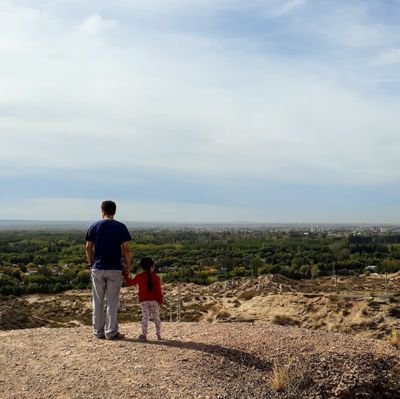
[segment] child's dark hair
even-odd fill
[[[145,271],[147,271],[148,276],[147,287],[150,290],[152,290],[154,285],[151,277],[151,269],[154,264],[154,262],[152,258],[150,257],[143,257],[141,260],[140,264],[142,269]]]

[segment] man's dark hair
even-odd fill
[[[102,202],[101,207],[102,212],[103,212],[107,215],[115,215],[116,211],[116,203],[110,200],[107,200]]]

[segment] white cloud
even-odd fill
[[[398,26],[382,23],[382,21],[376,18],[369,6],[369,2],[358,2],[354,3],[348,2],[337,5],[334,2],[325,8],[321,8],[318,15],[314,18],[310,18],[306,22],[309,30],[322,35],[336,45],[341,47],[343,52],[347,48],[353,50],[377,49],[398,43],[398,39],[399,30]],[[305,25],[303,29],[308,29]]]
[[[0,16],[0,50],[10,54],[0,66],[0,129],[3,141],[0,160],[9,166],[49,168],[55,165],[61,168],[121,168],[134,170],[136,165],[175,170],[185,169],[188,173],[223,178],[234,176],[254,176],[291,181],[311,181],[354,184],[398,180],[400,163],[396,155],[400,145],[397,135],[399,104],[377,96],[366,97],[337,73],[336,65],[322,67],[317,59],[305,63],[265,50],[254,53],[250,48],[254,37],[242,39],[240,47],[235,40],[225,42],[216,36],[174,31],[158,31],[103,15],[93,4],[93,11],[69,20],[30,8],[15,7],[8,3],[8,8]],[[393,39],[390,30],[367,22],[362,13],[353,12],[340,23],[336,15],[324,32],[338,45],[359,47],[389,45]],[[257,5],[279,14],[295,11],[304,1],[258,1]],[[154,2],[118,3],[130,8],[167,10],[167,4]],[[215,4],[191,3],[192,8],[200,7],[210,11],[230,6],[239,7],[239,2],[220,1]],[[179,0],[167,3],[173,8],[190,7]]]
[[[298,8],[306,4],[307,0],[288,0],[281,2],[283,1],[276,2],[275,9],[272,14],[275,16],[281,16],[285,14],[289,13]]]
[[[376,64],[380,66],[381,65],[388,65],[393,66],[391,65],[398,66],[400,63],[400,48],[385,48],[378,56],[376,60]]]
[[[116,26],[116,21],[109,19],[105,19],[98,15],[97,13],[86,18],[82,23],[79,28],[82,32],[91,35],[95,35],[100,33],[108,29],[112,28]]]

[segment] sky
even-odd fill
[[[126,221],[304,223],[400,223],[400,0],[112,0],[0,0],[0,219],[61,220],[91,220],[99,218],[101,200],[111,199],[117,202],[117,219]]]

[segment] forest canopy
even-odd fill
[[[133,272],[137,271],[140,258],[148,255],[155,259],[157,269],[164,282],[191,282],[199,284],[207,284],[240,276],[251,277],[270,273],[281,274],[294,279],[308,279],[335,273],[341,275],[355,275],[366,272],[395,272],[400,270],[400,234],[357,233],[341,232],[330,234],[325,232],[307,233],[296,231],[272,231],[241,229],[211,230],[197,230],[140,229],[131,231],[133,240],[130,244],[134,258]],[[1,231],[0,236],[0,295],[19,295],[33,293],[56,293],[71,289],[90,289],[90,272],[85,261],[84,239],[85,231]]]

